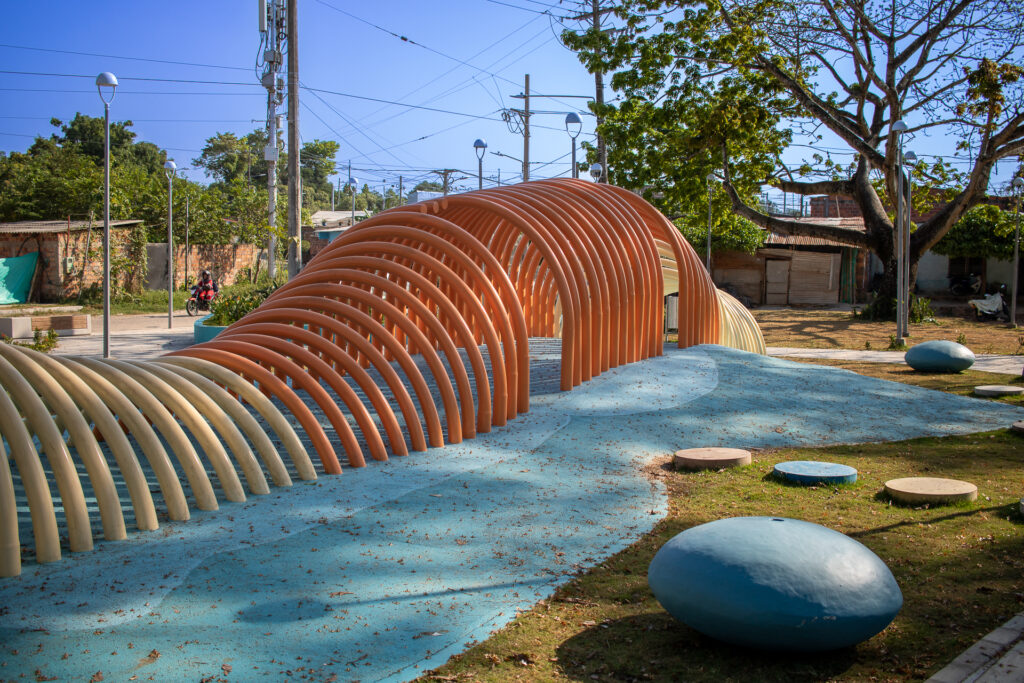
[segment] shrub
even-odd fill
[[[44,334],[41,330],[35,330],[33,334],[33,342],[17,342],[5,335],[0,335],[0,342],[17,345],[44,353],[48,353],[58,346],[58,335],[56,331],[51,329]]]
[[[211,304],[211,314],[203,324],[215,326],[227,326],[237,321],[256,308],[277,288],[277,284],[257,289],[249,289],[230,294],[221,294]]]

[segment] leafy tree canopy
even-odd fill
[[[934,252],[950,257],[974,257],[983,256],[1006,260],[1012,259],[1016,224],[1016,216],[991,205],[980,205],[968,210],[946,235],[933,248]]]
[[[957,177],[942,163],[931,183],[952,190],[950,201],[917,229],[911,241],[911,267],[968,209],[983,200],[995,162],[1024,153],[1024,32],[1024,5],[1006,0],[924,0],[896,5],[845,0],[707,0],[624,0],[615,7],[616,29],[562,34],[592,71],[615,71],[611,82],[623,101],[594,112],[603,117],[613,181],[639,190],[650,183],[663,192],[670,211],[693,212],[713,168],[737,215],[781,233],[814,235],[872,249],[886,262],[888,276],[882,287],[894,290],[894,229],[874,182],[879,179],[887,196],[896,196],[898,135],[891,125],[901,118],[909,125],[908,135],[939,135],[956,139],[972,165]],[[751,202],[755,193],[765,183],[799,195],[841,194],[853,197],[865,217],[864,233],[829,224],[793,223],[760,213]],[[847,159],[837,164],[826,155],[795,164],[783,163],[783,152],[800,138],[820,139],[824,131],[847,148]]]
[[[422,181],[413,188],[414,191],[427,191],[442,192],[444,188],[441,183],[432,181]]]

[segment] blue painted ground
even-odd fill
[[[22,577],[0,581],[0,679],[39,674],[64,680],[88,678],[100,670],[106,680],[196,680],[229,672],[232,679],[407,680],[441,663],[546,596],[571,575],[628,546],[666,514],[664,491],[641,473],[645,462],[683,448],[706,446],[761,447],[896,440],[932,434],[965,433],[1000,428],[1024,417],[1023,409],[861,377],[852,373],[708,346],[685,350],[668,349],[666,356],[612,370],[571,392],[535,396],[529,413],[478,439],[283,489],[177,523],[44,566],[28,564]]]

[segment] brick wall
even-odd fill
[[[261,250],[258,246],[251,244],[224,245],[190,244],[188,252],[188,277],[194,282],[198,274],[205,269],[210,270],[219,285],[230,285],[237,281],[243,268],[254,266]],[[147,287],[151,289],[163,289],[167,287],[166,243],[152,243],[147,245],[149,268]],[[174,278],[176,287],[183,286],[185,279],[185,245],[175,245],[175,257]]]
[[[40,258],[31,298],[36,301],[51,302],[77,294],[81,286],[102,285],[103,275],[102,224],[91,231],[91,244],[88,230],[57,233],[13,233],[0,235],[0,259],[39,251]],[[111,241],[114,254],[124,253],[131,228],[111,229]],[[71,268],[67,267],[67,258],[71,259]]]

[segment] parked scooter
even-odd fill
[[[1000,286],[999,291],[990,294],[981,299],[968,300],[968,304],[975,310],[977,320],[996,320],[1006,322],[1010,321],[1010,312],[1003,294],[1006,288],[1005,284]]]
[[[980,294],[982,291],[982,277],[971,272],[970,275],[953,277],[950,283],[950,292],[955,295],[962,296],[972,294]]]

